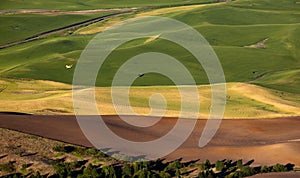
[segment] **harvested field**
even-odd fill
[[[3,79],[0,82],[0,105],[1,111],[15,112],[15,111],[37,115],[74,115],[72,95],[72,86],[70,85],[57,82],[38,80],[25,80]],[[228,119],[248,119],[273,118],[293,116],[300,116],[300,101],[297,99],[300,95],[266,88],[251,84],[245,83],[237,83],[227,83],[227,93],[226,110],[223,118]],[[151,109],[149,105],[149,99],[154,94],[160,94],[165,98],[168,103],[164,116],[169,117],[176,117],[180,116],[181,98],[178,88],[174,86],[131,86],[129,96],[131,105],[136,115],[155,116],[159,114],[150,113]],[[112,103],[112,87],[95,87],[97,107],[100,115],[131,115],[125,110],[117,113],[114,106],[116,103]],[[200,99],[200,108],[199,118],[208,118],[211,101],[211,91],[209,85],[198,85],[198,92]],[[123,96],[125,91],[121,89],[117,91],[118,95]],[[159,102],[161,98],[151,99],[156,102]],[[67,69],[63,66],[65,71],[73,69]]]
[[[300,157],[296,156],[300,151],[300,133],[299,129],[300,125],[300,117],[293,117],[289,118],[264,119],[232,120],[223,120],[221,125],[216,135],[206,147],[202,148],[198,148],[198,142],[206,120],[202,119],[198,120],[195,128],[190,136],[180,148],[166,157],[169,161],[181,157],[185,160],[191,160],[198,159],[203,160],[208,159],[212,161],[226,159],[238,160],[242,158],[246,161],[254,159],[254,165],[273,165],[277,163],[285,164],[290,162],[300,167]],[[92,146],[82,133],[74,116],[57,116],[25,115],[2,114],[0,117],[0,127],[11,129],[44,137],[71,143],[86,146]],[[153,126],[146,128],[140,128],[131,126],[120,120],[118,116],[103,116],[102,118],[111,130],[126,139],[139,142],[152,140],[160,137],[168,132],[176,122],[176,118],[164,118]],[[151,117],[138,117],[126,116],[132,119],[151,119]],[[96,117],[94,116],[86,116],[89,117]]]

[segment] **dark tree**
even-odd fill
[[[224,162],[222,161],[217,160],[216,163],[216,170],[218,171],[222,171],[224,168]]]
[[[122,176],[126,176],[131,177],[133,174],[133,169],[130,164],[124,164],[122,168]]]

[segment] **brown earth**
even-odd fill
[[[281,173],[272,173],[260,174],[253,176],[250,177],[254,178],[283,178],[281,177],[288,178],[299,178],[300,176],[300,172],[285,172]]]
[[[300,117],[292,117],[288,118],[262,119],[249,119],[245,120],[239,119],[229,120],[223,120],[217,133],[208,145],[203,148],[198,148],[198,142],[206,120],[204,119],[199,119],[190,137],[175,151],[166,157],[167,161],[181,157],[185,160],[193,160],[198,159],[203,160],[208,159],[212,161],[226,159],[230,159],[234,160],[243,159],[244,161],[255,160],[254,165],[273,165],[277,163],[285,164],[292,163],[299,167],[300,165],[300,159],[299,155],[300,151]],[[86,146],[92,146],[81,131],[75,117],[76,116],[32,115],[0,114],[0,127],[6,128],[28,133],[66,142]],[[130,125],[119,119],[119,116],[102,116],[102,118],[110,129],[120,136],[129,140],[136,141],[149,141],[158,138],[167,133],[176,123],[177,118],[163,118],[158,123],[153,126],[145,128],[135,127]],[[126,116],[132,119],[153,119],[150,117]],[[96,117],[94,116],[85,116],[88,117]]]

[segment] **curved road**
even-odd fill
[[[9,43],[5,44],[0,46],[0,49],[8,48],[9,47],[24,43],[32,41],[48,36],[52,34],[66,30],[67,30],[84,26],[97,22],[102,21],[109,18],[120,15],[130,13],[136,11],[133,9],[130,10],[122,11],[115,13],[98,17],[81,22],[76,23],[63,27],[47,31],[30,37],[25,39]]]

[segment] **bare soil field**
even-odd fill
[[[253,176],[250,177],[254,178],[283,178],[281,177],[288,178],[299,178],[300,176],[300,172],[287,172],[283,173],[274,173],[260,174]]]
[[[280,177],[289,178],[293,178],[300,177],[300,172],[286,172],[280,173],[277,172],[273,173],[263,174],[259,174],[251,177],[256,178],[282,178]]]
[[[254,165],[273,165],[277,163],[285,164],[292,163],[299,167],[300,165],[300,157],[298,156],[300,152],[300,117],[291,117],[289,118],[259,119],[236,120],[238,119],[230,120],[232,119],[223,120],[217,133],[208,145],[203,148],[198,148],[198,142],[206,121],[205,119],[199,119],[190,137],[177,150],[166,157],[167,161],[183,157],[184,160],[193,160],[198,159],[203,160],[208,159],[212,161],[226,159],[238,160],[242,158],[245,161],[255,160]],[[92,145],[85,137],[80,129],[75,116],[41,115],[19,115],[18,114],[0,114],[0,127],[15,130],[69,143],[91,147]],[[102,116],[102,118],[110,129],[121,137],[134,141],[146,141],[153,140],[162,136],[167,133],[176,123],[177,118],[164,118],[154,125],[146,128],[135,127],[124,122],[117,116]],[[126,116],[132,119],[151,119],[151,117]],[[95,116],[86,116],[89,117],[97,117]]]

